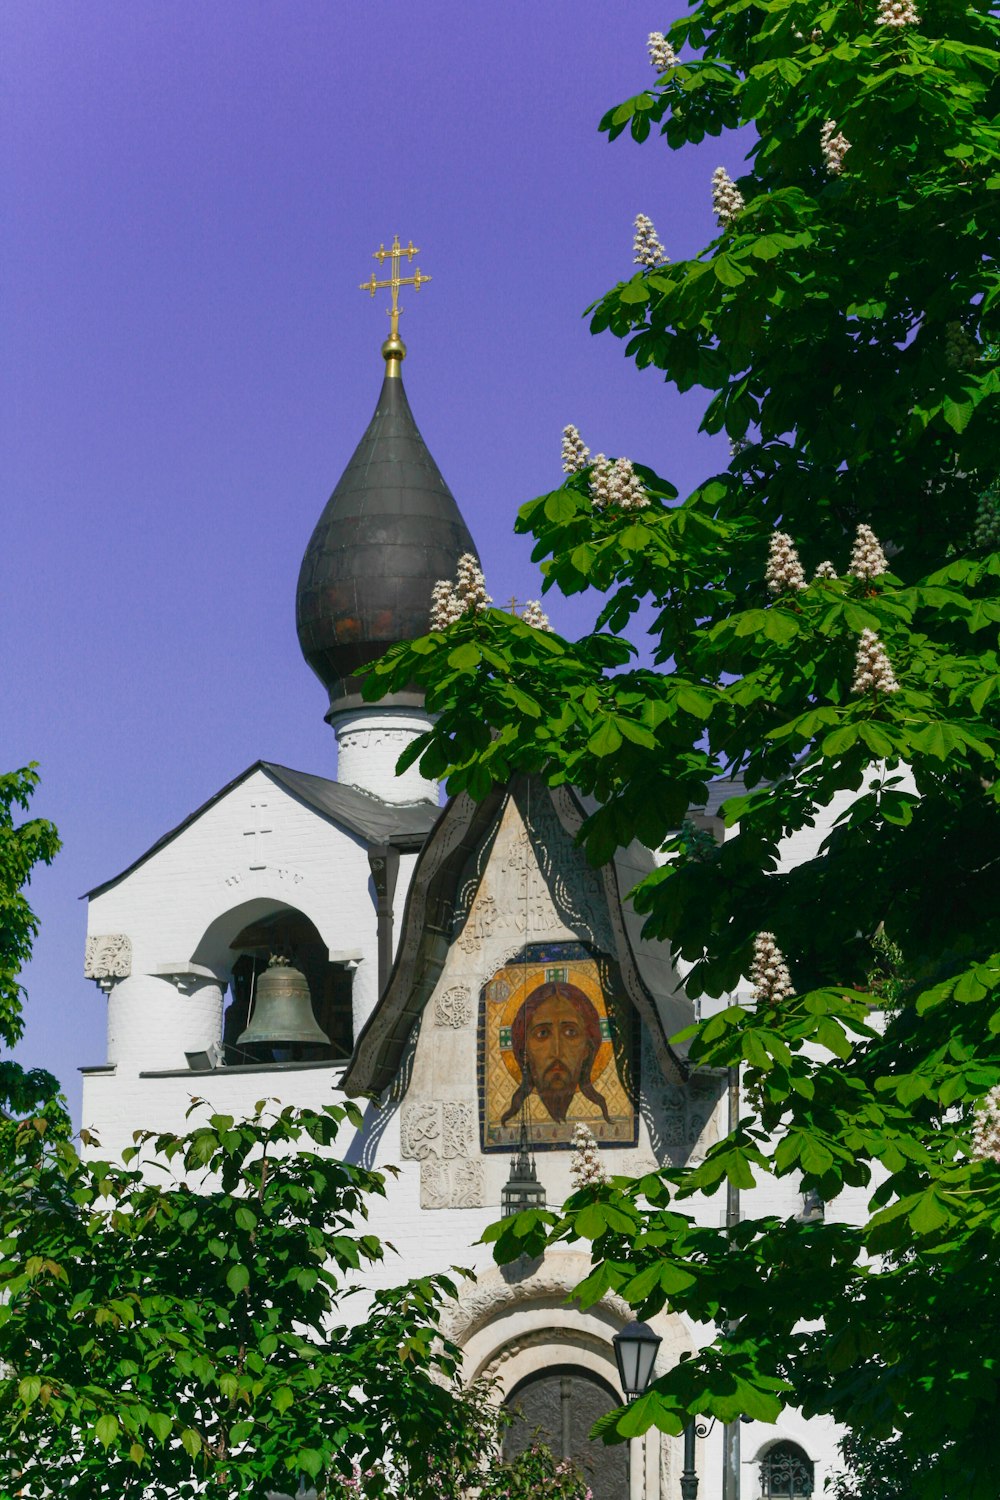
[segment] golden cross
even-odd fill
[[[518,615],[520,611],[523,607],[518,599],[514,596],[512,596],[508,604],[507,609],[511,614]]]
[[[378,289],[391,288],[392,300],[389,313],[391,320],[389,341],[398,342],[399,317],[402,310],[397,303],[400,286],[413,286],[416,291],[432,278],[423,274],[419,268],[415,268],[412,276],[404,277],[400,276],[400,258],[405,255],[411,263],[419,251],[410,241],[407,246],[402,247],[397,233],[389,250],[382,243],[373,256],[382,266],[386,260],[390,261],[390,279],[378,280],[374,272],[366,283],[361,284],[360,289],[368,291],[373,299]]]

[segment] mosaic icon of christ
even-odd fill
[[[501,1127],[518,1114],[526,1100],[535,1092],[552,1120],[564,1123],[577,1090],[599,1107],[605,1120],[610,1123],[607,1101],[591,1082],[591,1071],[603,1038],[599,1014],[589,997],[575,985],[564,980],[551,980],[536,987],[521,1005],[511,1026],[511,1048],[522,1077],[508,1108],[501,1117]]]

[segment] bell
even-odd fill
[[[237,1039],[237,1047],[249,1044],[330,1046],[330,1039],[315,1020],[308,983],[303,973],[290,965],[273,961],[260,977],[256,987],[253,1009],[247,1027]]]

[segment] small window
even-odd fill
[[[760,1470],[762,1500],[802,1500],[814,1494],[814,1465],[802,1448],[792,1442],[780,1442],[769,1449],[762,1460]]]

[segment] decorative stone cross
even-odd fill
[[[253,870],[266,868],[261,842],[262,837],[272,832],[271,828],[265,825],[265,811],[269,804],[265,801],[255,801],[250,804],[253,815],[253,827],[244,830],[244,836],[254,840],[249,868]]]

